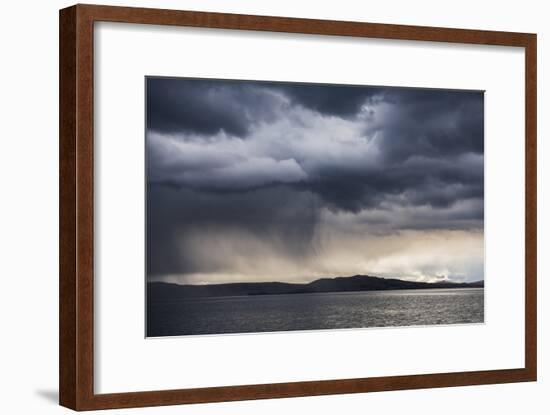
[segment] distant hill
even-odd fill
[[[306,284],[299,284],[276,282],[231,283],[223,284],[199,285],[183,285],[159,282],[148,282],[148,301],[157,301],[172,300],[186,298],[233,296],[287,294],[334,292],[370,291],[391,290],[418,289],[453,288],[484,288],[484,280],[470,283],[436,282],[437,283],[416,282],[397,279],[389,279],[365,275],[356,275],[349,277],[321,278]]]

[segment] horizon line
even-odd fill
[[[444,283],[459,284],[472,284],[482,282],[484,282],[484,278],[472,281],[455,281],[448,279],[433,281],[418,281],[405,279],[394,277],[382,277],[374,275],[364,274],[354,274],[356,275],[345,276],[319,277],[307,282],[292,282],[272,280],[268,281],[237,281],[227,282],[205,283],[191,284],[193,283],[184,283],[161,281],[149,281],[147,276],[147,283],[160,283],[177,285],[182,286],[210,286],[219,285],[242,284],[253,284],[262,283],[266,284],[273,283],[296,285],[308,285],[314,282],[325,279],[351,278],[358,277],[367,277],[388,280],[396,280],[404,282],[432,284]]]

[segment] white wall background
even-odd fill
[[[12,414],[24,413],[51,414],[69,412],[57,406],[58,359],[57,287],[58,263],[57,229],[58,225],[57,183],[58,165],[58,9],[70,5],[68,1],[43,1],[7,2],[3,3],[0,45],[0,272],[3,282],[0,291],[0,388],[0,412]],[[550,234],[548,218],[541,213],[550,209],[550,189],[543,184],[550,178],[549,144],[544,140],[550,131],[550,124],[544,116],[550,111],[550,80],[547,76],[550,56],[549,10],[545,8],[546,2],[527,0],[519,2],[464,0],[458,2],[391,0],[372,2],[348,0],[317,2],[302,0],[255,1],[249,0],[172,0],[148,1],[103,1],[109,4],[347,20],[534,32],[539,34],[539,338],[539,382],[535,383],[423,390],[244,402],[116,411],[111,413],[180,414],[335,413],[385,413],[460,414],[487,411],[503,415],[520,413],[545,414],[550,410],[550,361],[545,353],[548,344],[550,303],[541,301],[550,286],[547,276],[550,271],[550,261],[544,250]]]

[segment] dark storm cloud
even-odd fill
[[[285,84],[269,82],[244,82],[194,79],[148,78],[147,83],[147,126],[149,130],[170,133],[181,131],[203,134],[213,134],[222,131],[242,138],[248,134],[251,124],[273,119],[281,105],[298,105],[326,115],[345,117],[353,117],[367,99],[379,92],[377,88],[366,89],[351,86],[300,84]],[[284,96],[288,102],[280,101],[279,96]]]
[[[331,208],[353,211],[376,207],[391,197],[400,196],[403,204],[444,207],[464,198],[481,198],[483,193],[483,96],[481,92],[293,84],[152,78],[148,80],[148,126],[150,132],[173,133],[181,143],[162,144],[156,137],[149,137],[149,180],[210,192],[244,191],[281,184],[285,184],[317,193]],[[377,153],[376,159],[355,160],[347,145],[337,142],[345,132],[331,126],[339,123],[358,127],[350,134],[358,152],[369,150]],[[221,131],[239,137],[213,137]],[[249,135],[250,144],[237,140]],[[315,138],[304,139],[309,134],[316,134]],[[331,152],[341,157],[335,161]],[[324,146],[328,154],[321,153]],[[309,146],[301,145],[300,139]]]
[[[221,131],[237,136],[243,136],[247,135],[251,123],[256,122],[273,117],[273,113],[275,101],[267,89],[255,84],[204,80],[193,80],[162,78],[147,78],[147,126],[149,130],[167,133],[188,132],[193,132],[201,134],[214,134]]]
[[[371,134],[378,132],[383,135],[385,155],[392,160],[398,161],[414,156],[423,155],[427,157],[446,157],[466,153],[483,154],[484,147],[484,132],[483,121],[484,117],[483,96],[482,92],[435,90],[398,89],[386,89],[383,93],[383,102],[391,106],[392,110],[389,117],[380,119],[371,127],[367,127],[367,131]]]
[[[321,168],[317,174],[317,178],[305,184],[299,184],[298,187],[308,187],[320,194],[331,209],[357,212],[366,208],[374,208],[388,201],[405,205],[425,205],[435,208],[447,207],[460,200],[482,198],[484,193],[483,178],[483,157],[467,154],[466,156],[454,156],[441,160],[435,160],[422,157],[384,163],[384,168],[379,165],[337,169],[329,168]]]
[[[285,85],[273,85],[272,87],[285,93],[291,98],[292,102],[323,114],[344,117],[352,117],[356,115],[362,106],[369,98],[378,94],[381,90],[374,88],[359,88],[354,86],[334,85],[294,84],[287,84]]]
[[[483,226],[484,162],[483,92],[374,87],[330,86],[282,83],[149,78],[147,84],[148,273],[152,275],[175,273],[214,273],[227,268],[224,258],[239,263],[240,249],[251,250],[264,243],[269,243],[269,252],[288,261],[317,255],[320,248],[315,242],[315,230],[324,211],[339,219],[338,225],[351,230],[363,228],[374,234],[390,234],[408,230],[429,231],[450,230],[479,231]],[[212,250],[208,258],[193,248],[199,244]]]
[[[234,189],[255,188],[263,181],[254,179],[259,174],[265,177],[265,184],[288,183],[299,177],[302,185],[309,183],[335,205],[343,207],[354,205],[361,207],[363,198],[367,205],[380,196],[371,193],[400,192],[413,187],[417,190],[427,182],[444,184],[471,184],[479,190],[482,162],[473,173],[471,165],[461,165],[460,156],[466,154],[483,154],[483,94],[478,92],[311,85],[153,78],[148,80],[148,131],[164,133],[192,133],[202,135],[204,140],[221,131],[240,137],[247,137],[253,125],[274,122],[279,118],[292,117],[292,108],[288,105],[301,106],[320,116],[351,117],[364,125],[361,137],[358,133],[357,140],[373,140],[383,166],[366,165],[349,167],[345,158],[337,165],[323,165],[324,161],[311,159],[309,154],[276,154],[281,148],[266,149],[266,154],[236,171],[227,166],[220,173],[231,179]],[[403,166],[410,158],[437,160],[440,166]],[[196,174],[203,179],[198,188],[216,188],[207,179],[214,172],[198,169]],[[206,151],[197,155],[196,163],[211,163],[210,155]],[[315,178],[306,182],[300,168],[306,173],[315,172]],[[281,130],[281,134],[287,134],[289,140],[301,138],[292,136],[294,132]],[[295,121],[297,125],[309,121],[305,116]],[[188,168],[188,162],[185,166],[171,165],[171,169]],[[310,163],[309,171],[303,167],[302,160]]]
[[[251,192],[222,194],[198,192],[186,189],[180,189],[162,185],[150,185],[148,189],[147,229],[149,249],[147,255],[148,273],[156,275],[170,273],[176,270],[183,273],[212,272],[223,270],[223,265],[217,265],[216,256],[222,256],[222,252],[208,252],[210,260],[205,264],[204,258],[198,256],[190,249],[178,249],[185,238],[193,239],[194,235],[208,236],[209,230],[218,235],[235,233],[239,236],[249,236],[270,242],[273,249],[288,257],[300,258],[315,251],[315,245],[312,241],[319,214],[317,198],[309,192],[299,192],[280,186]]]

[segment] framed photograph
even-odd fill
[[[532,381],[536,380],[536,37],[532,34],[136,8],[78,5],[60,11],[60,404],[76,410],[86,410]]]

